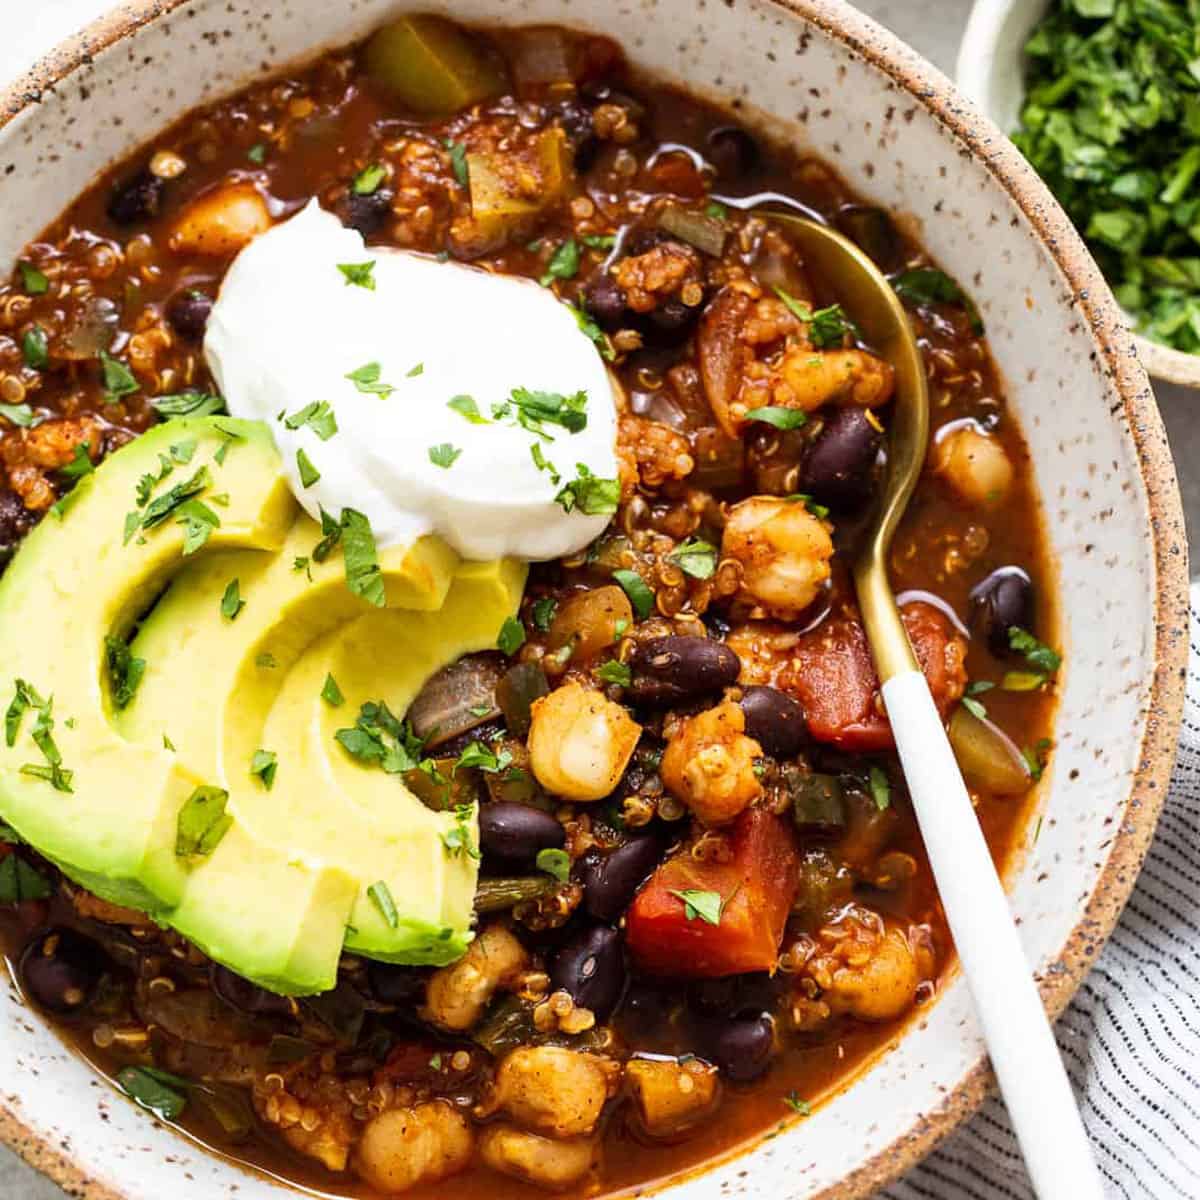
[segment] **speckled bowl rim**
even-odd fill
[[[1119,827],[1091,893],[1059,955],[1041,974],[1039,985],[1047,1012],[1055,1019],[1065,1009],[1120,916],[1131,893],[1166,796],[1181,721],[1188,660],[1188,582],[1187,547],[1180,496],[1163,424],[1125,317],[1066,213],[1013,145],[982,112],[958,93],[949,79],[899,39],[842,0],[764,0],[814,26],[885,75],[921,105],[985,167],[1010,196],[1034,234],[1064,276],[1094,338],[1099,361],[1121,399],[1146,492],[1155,567],[1155,642],[1154,669],[1138,766]],[[980,1105],[995,1083],[985,1055],[935,1109],[920,1117],[909,1131],[811,1200],[864,1200],[918,1162]],[[190,0],[134,0],[118,6],[63,43],[0,92],[0,129],[101,52]],[[0,1140],[80,1200],[129,1200],[127,1195],[89,1176],[73,1161],[69,1150],[26,1125],[0,1098]],[[699,1174],[716,1164],[710,1161],[692,1173]],[[678,1175],[662,1186],[679,1184]]]

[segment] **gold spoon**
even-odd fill
[[[1103,1200],[1103,1190],[1076,1103],[997,874],[940,717],[907,636],[889,580],[887,562],[893,536],[920,477],[929,437],[929,400],[924,366],[905,310],[883,274],[860,248],[829,226],[772,207],[762,213],[781,226],[816,273],[833,282],[834,293],[862,331],[864,341],[893,366],[896,377],[895,401],[888,436],[886,478],[868,541],[855,564],[853,573],[860,609],[904,773],[927,852],[998,1080],[1037,1194],[1045,1200]]]

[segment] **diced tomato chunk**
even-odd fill
[[[799,857],[791,824],[763,809],[749,809],[738,818],[731,835],[732,858],[722,863],[697,861],[686,848],[662,864],[636,897],[627,914],[626,940],[630,952],[642,970],[664,976],[707,978],[775,969],[784,927],[799,883]],[[719,923],[713,924],[694,911],[691,918],[681,892],[717,893],[721,902]]]
[[[793,662],[781,675],[779,684],[803,702],[812,737],[849,751],[880,751],[894,746],[891,730],[879,700],[879,683],[864,630],[858,616],[835,616],[801,639],[793,653]],[[965,641],[939,609],[919,602],[904,606],[902,617],[919,663],[942,716],[962,696],[966,681]]]

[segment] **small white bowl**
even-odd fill
[[[1049,7],[1050,0],[976,0],[968,21],[956,64],[956,81],[961,91],[980,106],[1004,132],[1010,133],[1017,128],[1025,91],[1025,67],[1024,44]],[[1157,379],[1200,390],[1200,355],[1177,351],[1134,334],[1134,339],[1140,359],[1150,374]]]

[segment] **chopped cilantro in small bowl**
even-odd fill
[[[977,0],[960,51],[957,82],[1005,128],[1063,205],[1090,248],[1139,335],[1140,357],[1154,376],[1200,387],[1200,51],[1200,23],[1187,0]]]

